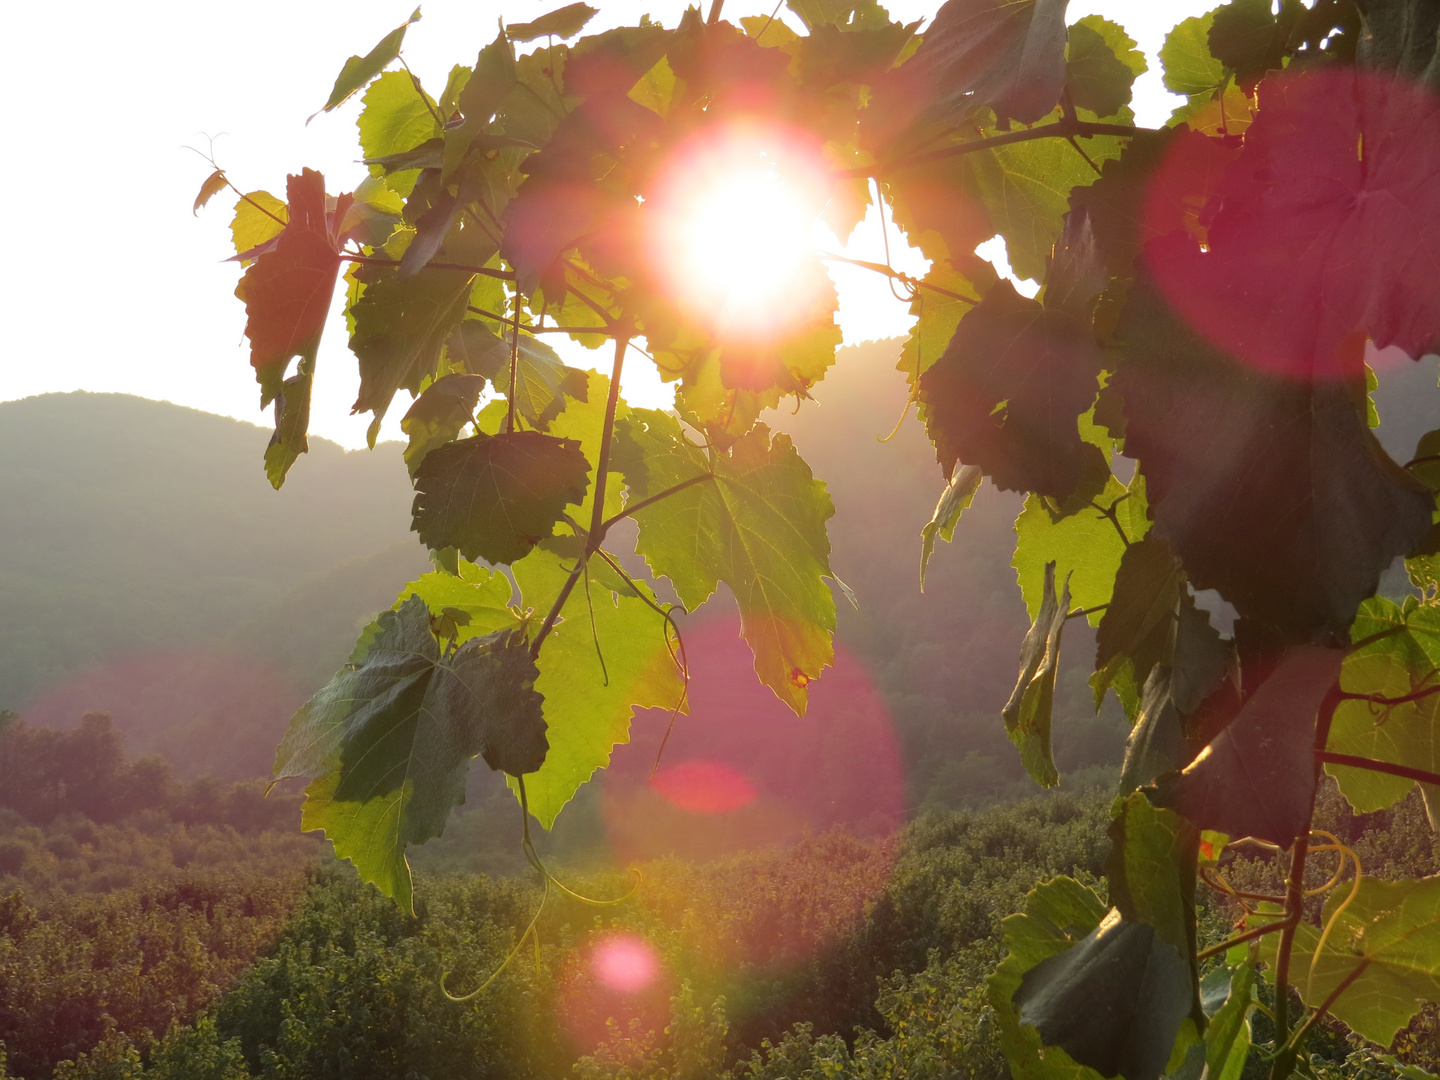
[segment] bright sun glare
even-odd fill
[[[823,174],[815,158],[786,140],[783,130],[747,128],[709,135],[678,152],[657,200],[661,224],[655,235],[656,254],[677,300],[692,314],[704,318],[722,337],[763,339],[783,330],[794,312],[803,308],[819,271],[811,238],[813,224],[825,201]]]

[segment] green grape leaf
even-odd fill
[[[1109,470],[1099,449],[1081,441],[1076,419],[1091,406],[1098,388],[1099,350],[1081,322],[1065,312],[1051,310],[1018,294],[1007,280],[990,289],[980,304],[964,315],[946,351],[919,379],[920,414],[948,479],[958,462],[979,466],[1001,489],[1036,492],[1064,502],[1086,487],[1099,491]]]
[[[569,4],[525,23],[515,23],[506,27],[506,35],[512,42],[527,42],[542,37],[569,38],[579,33],[598,11],[583,2]]]
[[[360,272],[366,289],[350,309],[353,322],[350,344],[359,361],[361,384],[353,412],[370,411],[374,416],[369,439],[373,447],[378,427],[397,391],[402,388],[417,394],[424,381],[438,373],[442,348],[465,316],[474,276],[465,272],[427,268],[410,277],[401,277],[391,268],[366,268]]]
[[[477,402],[485,384],[484,377],[468,374],[450,374],[442,377],[429,386],[417,399],[401,420],[401,430],[410,437],[404,456],[412,479],[427,453],[454,440],[464,425],[472,421]]]
[[[1192,992],[1191,1017],[1203,1027],[1204,1017],[1199,994],[1196,930],[1195,887],[1199,832],[1175,812],[1154,808],[1143,792],[1136,791],[1117,804],[1108,834],[1113,846],[1105,865],[1110,901],[1127,921],[1146,923],[1186,961]]]
[[[1167,541],[1151,534],[1125,549],[1115,578],[1112,598],[1100,621],[1097,636],[1095,690],[1100,696],[1127,660],[1131,666],[1131,679],[1144,685],[1155,665],[1168,660],[1177,610],[1184,587],[1183,573]]]
[[[1221,966],[1209,973],[1201,984],[1202,1000],[1210,1020],[1203,1037],[1208,1080],[1240,1080],[1251,1046],[1250,1014],[1254,1007],[1255,967],[1247,958],[1236,966]]]
[[[1234,720],[1180,773],[1162,778],[1151,791],[1152,802],[1183,814],[1195,827],[1238,836],[1254,836],[1288,847],[1308,824],[1315,785],[1313,748],[1317,712],[1323,699],[1335,686],[1344,654],[1343,650],[1298,644],[1285,651],[1268,677],[1248,695]]]
[[[997,116],[1032,124],[1052,111],[1065,88],[1066,0],[948,0],[939,9],[915,55],[876,84],[874,97],[866,114],[871,145],[882,146],[922,118],[954,127],[981,107],[987,104]]]
[[[1083,208],[1072,209],[1065,214],[1063,227],[1056,240],[1049,264],[1042,300],[1045,309],[1069,316],[1087,328],[1091,328],[1097,299],[1108,284],[1108,278],[1088,214]]]
[[[1291,379],[1266,374],[1217,352],[1178,322],[1147,281],[1132,285],[1117,331],[1125,350],[1112,384],[1125,403],[1127,455],[1137,458],[1145,480],[1156,532],[1169,540],[1196,589],[1214,588],[1241,613],[1303,640],[1323,631],[1343,639],[1362,600],[1376,591],[1380,574],[1396,556],[1414,549],[1430,528],[1431,494],[1390,459],[1366,425],[1361,395],[1340,381]]]
[[[517,411],[532,427],[546,431],[572,400],[582,403],[592,400],[587,372],[565,365],[553,348],[532,335],[523,333],[518,337],[513,395],[510,380],[511,343],[493,332],[482,322],[473,319],[461,322],[447,343],[447,355],[464,365],[467,372],[488,378],[499,391],[514,399]],[[603,392],[596,400],[604,402]]]
[[[198,211],[206,205],[214,195],[225,188],[229,184],[222,169],[216,168],[203,182],[192,207],[192,216],[198,216]]]
[[[1039,611],[1022,644],[1019,679],[1002,713],[1007,734],[1020,752],[1021,760],[1030,776],[1043,787],[1054,787],[1060,782],[1054,763],[1051,744],[1051,725],[1055,684],[1059,661],[1061,638],[1070,602],[1069,578],[1058,601],[1055,592],[1055,563],[1046,563],[1043,598]]]
[[[485,145],[485,140],[495,138],[492,122],[518,84],[518,68],[512,43],[502,31],[492,43],[480,50],[470,78],[457,96],[456,104],[463,117],[463,122],[445,132],[441,167],[442,182],[451,183],[473,147],[478,145],[486,151],[495,149],[494,144]],[[517,131],[506,133],[529,145],[538,145]],[[500,206],[487,207],[491,214],[499,212]]]
[[[1168,666],[1158,665],[1153,668],[1144,684],[1139,702],[1138,715],[1127,742],[1119,787],[1121,794],[1126,795],[1153,782],[1162,775],[1185,767],[1194,758],[1196,749],[1186,737],[1185,725],[1172,697],[1172,673]]]
[[[1066,84],[1074,104],[1104,117],[1114,116],[1131,101],[1133,80],[1148,67],[1142,52],[1120,26],[1099,16],[1091,15],[1078,20],[1069,27],[1066,54]]]
[[[667,624],[651,591],[640,581],[632,589],[618,582],[600,556],[591,557],[584,579],[571,591],[556,625],[541,647],[536,688],[543,696],[550,750],[540,771],[525,778],[529,811],[547,828],[551,828],[562,808],[597,769],[607,765],[614,745],[627,742],[634,708],[684,709],[684,685],[667,634]],[[542,617],[559,593],[574,563],[541,547],[512,569],[526,603],[538,609],[535,618]]]
[[[296,374],[284,380],[274,397],[276,425],[265,451],[264,462],[268,480],[277,491],[282,486],[289,469],[297,459],[299,454],[308,452],[308,426],[314,370],[314,356],[303,356],[297,366]]]
[[[1058,877],[1036,887],[1027,894],[1023,912],[1006,917],[1001,924],[1008,955],[987,981],[987,1001],[996,1014],[999,1041],[1016,1080],[1098,1080],[1100,1074],[1093,1069],[1076,1063],[1061,1047],[1044,1046],[1035,1028],[1023,1025],[1013,998],[1021,985],[1023,976],[1038,965],[1067,950],[1096,930],[1106,915],[1106,906],[1092,890],[1068,877]]]
[[[1341,689],[1349,693],[1402,698],[1434,686],[1440,677],[1435,653],[1440,652],[1440,608],[1430,605],[1401,607],[1388,599],[1375,596],[1364,603],[1351,634],[1355,641],[1390,628],[1404,631],[1375,640],[1347,655],[1341,669]],[[1440,773],[1440,693],[1389,706],[1361,700],[1343,700],[1336,709],[1327,746],[1331,751]],[[1374,812],[1393,805],[1411,791],[1415,781],[1383,773],[1327,763],[1326,770],[1336,779],[1342,793],[1357,812]],[[1422,787],[1429,802],[1437,792]]]
[[[1250,88],[1270,69],[1280,70],[1286,58],[1286,34],[1275,18],[1269,0],[1232,0],[1211,13],[1212,21],[1207,37],[1209,53],[1233,73],[1242,86]]]
[[[567,505],[583,501],[589,484],[590,465],[577,442],[531,431],[517,431],[493,435],[478,434],[431,451],[416,470],[413,527],[424,544],[433,549],[456,547],[466,559],[508,564],[527,555],[538,542],[552,534]]]
[[[1091,224],[1099,250],[1109,274],[1126,279],[1133,275],[1133,264],[1145,240],[1149,239],[1157,225],[1155,211],[1157,194],[1168,194],[1168,189],[1160,192],[1152,182],[1174,134],[1165,130],[1159,133],[1141,132],[1129,140],[1120,154],[1101,163],[1099,176],[1090,184],[1073,188],[1068,200],[1071,211],[1084,210]],[[1162,226],[1180,227],[1179,219],[1164,217]]]
[[[966,191],[983,205],[995,231],[1005,238],[1008,260],[1017,277],[1043,281],[1049,256],[1060,234],[1072,191],[1089,184],[1096,178],[1091,164],[1064,139],[1037,139],[964,156],[969,170],[964,182]],[[1086,141],[1085,152],[1098,167],[1118,156],[1128,140],[1099,135]]]
[[[1305,922],[1297,926],[1290,960],[1291,982],[1307,1005],[1317,1007],[1348,979],[1349,984],[1331,1005],[1328,1012],[1364,1039],[1387,1047],[1426,1003],[1440,1000],[1440,875],[1415,880],[1388,882],[1366,877],[1361,881],[1352,900],[1347,901],[1347,888],[1332,890],[1320,916],[1326,925],[1344,904],[1317,959],[1321,930]],[[1262,954],[1272,968],[1276,961],[1277,935],[1262,940]]]
[[[643,453],[644,472],[631,466],[625,474],[631,500],[645,499],[713,471],[715,480],[695,483],[633,513],[639,525],[638,551],[656,574],[669,578],[686,609],[695,610],[723,581],[735,596],[741,614],[742,633],[754,652],[756,673],[794,712],[804,714],[808,686],[832,660],[836,605],[826,579],[832,577],[825,523],[835,512],[823,482],[815,480],[788,437],[759,424],[737,440],[729,453],[715,452],[711,459],[686,439],[674,418],[638,409],[627,440]]]
[[[537,672],[523,633],[505,629],[442,652],[431,630],[430,614],[424,600],[414,596],[397,610],[380,615],[377,633],[361,660],[346,666],[296,714],[276,754],[275,777],[313,776],[302,812],[302,828],[323,830],[339,854],[408,912],[413,910],[411,881],[404,848],[440,835],[451,808],[463,801],[465,776],[471,757],[481,753],[490,767],[525,774],[541,767],[547,748],[541,698],[534,688]]]
[[[842,28],[830,23],[818,24],[802,41],[799,56],[799,76],[805,85],[824,90],[843,82],[871,85],[892,67],[920,26],[919,21],[906,25],[887,23],[883,25],[861,29]]]
[[[1060,1047],[1073,1059],[1108,1077],[1119,1075],[1128,1080],[1157,1080],[1164,1073],[1183,1020],[1191,1013],[1194,994],[1189,967],[1180,952],[1148,924],[1123,920],[1118,910],[1112,910],[1092,933],[1067,950],[1046,959],[1024,973],[1015,997],[1020,1022],[1036,1028],[1044,1045]]]
[[[1074,603],[1084,609],[1094,609],[1111,602],[1115,578],[1127,545],[1143,538],[1149,529],[1143,480],[1137,473],[1128,489],[1112,476],[1093,506],[1063,517],[1052,514],[1040,497],[1031,494],[1015,524],[1017,543],[1012,563],[1030,616],[1035,619],[1043,597],[1044,566],[1055,561],[1059,573],[1067,575]],[[1097,610],[1088,617],[1092,625],[1098,625],[1103,615]],[[1098,507],[1113,511],[1117,521],[1110,520]]]
[[[934,551],[937,536],[948,543],[952,541],[956,526],[963,511],[970,506],[983,478],[981,470],[976,466],[966,466],[955,471],[941,495],[931,519],[922,529],[922,547],[920,567],[920,581],[922,593],[928,563]]]
[[[362,88],[399,56],[407,27],[422,18],[418,6],[409,19],[384,37],[364,57],[352,56],[345,63],[321,112],[327,112],[333,110]]]
[[[609,378],[594,371],[563,368],[564,376],[560,385],[572,401],[548,427],[551,434],[576,441],[589,461],[598,461],[604,439],[604,426],[610,386]],[[621,512],[623,500],[621,485],[607,480],[603,518],[608,519]],[[585,528],[589,527],[593,514],[595,492],[592,486],[574,514]],[[627,422],[631,409],[618,397],[615,416],[617,436]],[[621,471],[612,446],[608,472]]]
[[[1159,54],[1164,73],[1163,82],[1168,91],[1189,97],[1193,102],[1207,98],[1224,87],[1227,78],[1224,64],[1211,54],[1209,40],[1215,13],[1211,12],[1204,15],[1186,19],[1177,24],[1167,36]]]
[[[389,185],[403,197],[409,195],[419,173],[395,172],[382,163],[401,155],[417,152],[442,134],[435,118],[434,103],[418,89],[406,72],[385,72],[368,87],[363,98],[363,107],[356,120],[362,156],[374,176],[389,174]]]
[[[462,367],[466,373],[493,381],[503,373],[508,384],[508,366],[511,354],[510,345],[479,319],[465,318],[455,327],[445,342],[445,359],[451,367]]]
[[[463,613],[467,620],[456,628],[456,642],[461,645],[473,637],[482,637],[500,630],[518,628],[517,617],[511,606],[513,586],[504,573],[466,561],[457,560],[454,573],[434,572],[423,574],[402,588],[392,609],[396,611],[412,596],[418,596],[427,603],[433,619],[439,618],[447,611]],[[351,663],[358,663],[365,653],[351,657]]]

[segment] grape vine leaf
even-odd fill
[[[1251,89],[1267,71],[1281,69],[1287,56],[1286,31],[1276,19],[1268,0],[1232,0],[1213,12],[1207,42],[1211,55],[1233,73],[1243,88]]]
[[[514,431],[493,435],[479,434],[432,450],[416,469],[413,528],[430,549],[457,548],[467,559],[509,564],[530,552],[539,541],[551,535],[567,504],[580,504],[588,489],[590,465],[577,442],[533,431]]]
[[[1341,687],[1345,692],[1402,698],[1437,684],[1440,643],[1440,607],[1410,603],[1404,608],[1389,599],[1374,596],[1363,604],[1351,633],[1355,642],[1388,630],[1395,631],[1348,653],[1341,670]],[[1390,707],[1361,700],[1343,700],[1336,709],[1327,748],[1335,752],[1402,765],[1431,772],[1440,772],[1440,694],[1434,694]],[[1327,763],[1326,770],[1336,779],[1342,793],[1357,812],[1373,812],[1392,806],[1410,791],[1415,781],[1383,773]],[[1440,791],[1420,785],[1433,814]]]
[[[404,456],[412,479],[427,453],[454,440],[463,426],[472,421],[477,402],[485,384],[484,377],[470,374],[448,374],[435,381],[416,399],[401,421],[401,429],[410,438]]]
[[[1317,958],[1321,930],[1303,921],[1297,926],[1291,958],[1292,984],[1306,1003],[1316,1008],[1347,979],[1349,983],[1328,1010],[1363,1039],[1388,1047],[1426,1002],[1440,1001],[1440,875],[1413,880],[1389,882],[1367,877],[1360,882],[1352,900],[1346,903],[1348,889],[1333,890],[1320,915],[1327,925],[1344,904]],[[1275,935],[1262,940],[1262,954],[1273,967],[1276,955]]]
[[[270,244],[284,229],[288,221],[288,208],[286,204],[267,191],[255,191],[244,194],[237,202],[231,225],[232,238],[236,253],[234,259],[247,267],[259,254],[258,249]]]
[[[905,373],[913,398],[920,378],[944,353],[964,315],[979,303],[979,298],[997,283],[998,278],[991,264],[972,254],[957,263],[947,258],[936,258],[911,301],[909,311],[917,317],[902,347],[897,369]]]
[[[385,36],[364,57],[351,56],[345,63],[324,106],[308,119],[312,120],[316,114],[333,110],[362,88],[399,56],[407,28],[422,17],[418,6],[408,20]]]
[[[645,470],[628,467],[625,476],[630,500],[650,498],[684,482],[713,473],[714,480],[696,483],[634,512],[640,531],[636,549],[656,574],[668,577],[687,610],[695,610],[723,581],[734,595],[740,610],[742,633],[754,652],[757,676],[799,715],[805,712],[808,686],[832,660],[836,608],[827,580],[832,577],[825,523],[835,512],[824,484],[815,479],[787,436],[758,423],[735,443],[730,453],[713,452],[710,458],[685,437],[676,419],[650,410],[635,410],[626,440],[644,456]]]
[[[426,601],[414,596],[396,610],[380,615],[377,633],[361,658],[342,669],[297,712],[277,752],[274,777],[313,776],[302,812],[302,828],[323,830],[339,855],[352,861],[363,880],[372,882],[408,912],[413,911],[411,880],[404,849],[439,835],[452,808],[464,800],[464,779],[471,758],[480,753],[491,767],[525,774],[541,767],[547,748],[541,698],[533,687],[538,674],[523,632],[505,629],[442,651],[432,631]]]
[[[1025,973],[1076,944],[1095,931],[1106,915],[1106,906],[1092,890],[1069,877],[1058,877],[1036,887],[1027,894],[1023,912],[1006,917],[1001,924],[1008,954],[987,982],[987,1000],[996,1015],[1000,1044],[1016,1080],[1095,1080],[1101,1075],[1093,1069],[1076,1063],[1062,1048],[1044,1046],[1035,1028],[1022,1024],[1014,999]]]
[[[1169,540],[1196,589],[1214,588],[1242,614],[1303,639],[1323,631],[1343,640],[1361,600],[1375,592],[1380,574],[1396,556],[1412,550],[1429,531],[1433,496],[1389,458],[1366,425],[1362,395],[1355,386],[1320,380],[1293,380],[1265,374],[1220,354],[1179,324],[1152,288],[1141,279],[1131,286],[1117,332],[1125,350],[1112,384],[1125,403],[1127,454],[1139,460],[1157,533]]]
[[[1173,93],[1187,96],[1193,102],[1206,99],[1223,88],[1227,78],[1224,64],[1210,53],[1209,38],[1214,18],[1214,11],[1203,15],[1186,19],[1177,24],[1166,37],[1159,54],[1164,73],[1163,80],[1166,89]]]
[[[1181,1024],[1191,1012],[1194,995],[1189,967],[1180,952],[1146,923],[1128,921],[1113,909],[1092,933],[1062,953],[1047,958],[1025,972],[1015,996],[1020,1022],[1036,1028],[1044,1045],[1061,1047],[1070,1057],[1108,1077],[1121,1076],[1128,1080],[1157,1080],[1165,1072]]]
[[[941,495],[931,519],[922,529],[922,548],[920,566],[920,583],[922,593],[928,563],[934,551],[937,537],[949,543],[953,540],[954,531],[963,511],[969,507],[984,477],[978,466],[965,466],[955,471]]]
[[[222,169],[216,168],[203,182],[192,207],[192,215],[198,215],[198,211],[206,205],[212,197],[227,186],[228,182]]]
[[[871,125],[873,145],[884,145],[920,118],[956,125],[984,104],[990,106],[998,117],[1032,124],[1053,110],[1065,86],[1066,0],[946,0],[931,23],[916,54],[878,83],[866,118]]]
[[[1088,15],[1070,25],[1066,50],[1066,85],[1075,106],[1105,117],[1117,115],[1131,100],[1133,80],[1149,66],[1134,42],[1118,25],[1097,15]]]
[[[1010,698],[1001,713],[1008,736],[1020,752],[1021,760],[1030,776],[1044,787],[1054,787],[1060,782],[1051,749],[1051,724],[1055,683],[1058,670],[1061,639],[1070,603],[1069,577],[1058,600],[1055,591],[1055,563],[1046,564],[1043,597],[1039,611],[1022,644],[1019,678]]]
[[[375,417],[368,434],[372,448],[382,419],[397,391],[402,388],[418,393],[425,379],[436,375],[443,346],[465,315],[474,277],[467,272],[427,268],[410,277],[401,277],[394,269],[365,267],[360,275],[365,287],[360,299],[350,307],[353,324],[350,345],[359,361],[361,384],[352,412],[370,411]]]
[[[1029,615],[1034,621],[1042,601],[1045,564],[1054,561],[1058,572],[1066,575],[1075,605],[1088,610],[1110,603],[1121,559],[1128,545],[1144,537],[1148,530],[1144,479],[1138,472],[1127,489],[1112,476],[1101,494],[1094,501],[1095,505],[1065,516],[1054,515],[1037,496],[1030,495],[1015,523],[1017,542],[1012,562]],[[1099,610],[1088,615],[1091,625],[1097,625],[1103,616]],[[1114,522],[1101,511],[1102,507],[1115,515]]]
[[[1344,650],[1299,644],[1285,651],[1268,677],[1248,695],[1233,721],[1181,772],[1161,778],[1150,792],[1155,805],[1176,810],[1198,828],[1239,836],[1254,836],[1287,847],[1308,824],[1315,785],[1314,743],[1317,711],[1339,676]]]
[[[561,617],[540,650],[537,691],[543,695],[550,749],[539,771],[525,778],[529,811],[548,829],[580,786],[608,762],[615,744],[627,742],[634,708],[685,709],[683,680],[668,635],[668,625],[652,592],[640,581],[632,587],[617,579],[600,556],[594,556],[561,610]],[[542,616],[562,588],[573,563],[542,547],[513,567],[524,601]]]
[[[1081,441],[1076,419],[1092,405],[1098,386],[1100,352],[1082,323],[1069,313],[1044,308],[1039,302],[1021,296],[1008,281],[1001,281],[987,293],[981,303],[963,316],[945,352],[919,379],[920,414],[948,480],[958,462],[978,466],[1003,490],[1031,491],[1065,502],[1086,485],[1098,490],[1109,470],[1098,448]]]
[[[1174,243],[1155,249],[1152,268],[1178,312],[1223,350],[1283,375],[1353,378],[1361,371],[1354,335],[1368,336],[1380,348],[1394,344],[1416,358],[1440,341],[1440,298],[1422,283],[1440,271],[1440,214],[1425,179],[1440,170],[1440,103],[1430,91],[1376,73],[1330,69],[1273,76],[1261,83],[1259,117],[1245,132],[1244,147],[1225,173],[1213,203],[1206,247]]]
[[[1124,549],[1115,579],[1112,597],[1100,621],[1097,634],[1096,671],[1092,682],[1098,698],[1114,678],[1122,664],[1129,662],[1134,683],[1144,685],[1154,667],[1169,657],[1177,610],[1184,587],[1183,574],[1168,542],[1158,536],[1150,535]]]
[[[385,72],[370,84],[363,97],[363,107],[356,120],[362,157],[368,163],[372,176],[386,176],[388,185],[403,197],[409,195],[419,175],[417,170],[392,171],[382,162],[397,155],[412,153],[442,134],[435,118],[435,103],[419,89],[405,72]]]
[[[526,23],[514,23],[506,27],[506,35],[512,42],[527,42],[541,37],[568,38],[579,33],[598,11],[583,2],[567,4]]]
[[[1220,966],[1207,975],[1201,986],[1202,1000],[1210,1020],[1205,1032],[1204,1043],[1208,1080],[1240,1080],[1251,1046],[1250,1014],[1254,1005],[1255,967],[1247,958],[1235,966]]]

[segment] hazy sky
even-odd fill
[[[0,72],[6,100],[31,104],[12,111],[10,164],[0,181],[11,222],[4,294],[6,341],[0,356],[0,400],[74,389],[129,392],[267,424],[243,340],[244,307],[231,295],[240,269],[228,262],[231,197],[222,194],[197,220],[189,208],[209,166],[184,146],[210,148],[240,187],[283,192],[285,175],[307,165],[325,172],[330,192],[350,190],[362,175],[354,124],[360,98],[306,126],[305,118],[323,103],[346,56],[364,52],[410,13],[412,0],[348,0],[343,5],[306,0],[257,0],[238,6],[164,0],[140,6],[89,2],[20,5],[6,18],[12,47]],[[422,21],[409,28],[406,61],[435,94],[454,63],[472,63],[479,47],[493,38],[499,14],[514,22],[534,17],[562,1],[424,0]],[[1136,106],[1141,124],[1159,124],[1177,101],[1161,87],[1154,55],[1173,23],[1212,7],[1214,0],[1071,0],[1069,19],[1099,12],[1121,23],[1151,57],[1152,70],[1137,83]],[[350,446],[362,446],[367,418],[348,415],[359,380],[336,309],[319,357],[311,431]],[[911,319],[877,276],[837,273],[846,342],[905,333]],[[643,12],[674,26],[685,0],[590,0],[602,10],[587,30],[632,22]],[[859,228],[848,253],[861,258],[879,258],[879,237],[873,218]],[[657,387],[644,385],[645,365],[631,364],[626,396],[653,404]],[[934,11],[921,0],[897,0],[888,5],[894,16],[914,20]],[[727,0],[726,15],[768,14],[770,4]],[[386,435],[394,435],[405,406],[398,400],[387,419]],[[897,252],[895,263],[916,270],[924,264]]]

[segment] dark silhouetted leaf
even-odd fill
[[[550,36],[564,39],[576,35],[598,11],[584,3],[573,3],[547,13],[529,22],[511,24],[506,29],[506,35],[513,42],[527,42],[540,37]]]
[[[1153,534],[1127,548],[1121,560],[1112,598],[1100,621],[1097,636],[1096,675],[1093,684],[1098,696],[1126,661],[1130,662],[1133,681],[1143,686],[1155,665],[1169,660],[1179,598],[1184,588],[1183,575],[1168,542]]]
[[[1167,666],[1157,666],[1149,673],[1140,698],[1139,713],[1128,740],[1118,789],[1125,795],[1151,783],[1162,775],[1181,769],[1193,759],[1196,750],[1186,738],[1184,723],[1172,697],[1171,672]]]
[[[980,106],[989,106],[998,117],[1033,124],[1055,108],[1065,84],[1066,0],[946,0],[929,26],[917,53],[878,84],[866,119],[873,123],[872,140],[882,146],[920,117],[953,125],[965,119]]]
[[[387,267],[364,275],[368,280],[362,298],[351,307],[354,326],[350,344],[359,361],[361,385],[353,411],[371,411],[375,417],[370,436],[372,445],[381,420],[396,392],[403,387],[416,394],[424,380],[437,374],[442,347],[466,314],[474,276],[461,271],[426,269],[406,279]]]
[[[1235,73],[1236,80],[1246,88],[1252,87],[1268,70],[1281,68],[1286,55],[1285,36],[1273,14],[1271,0],[1232,0],[1215,10],[1207,38],[1210,54]]]
[[[338,854],[353,861],[363,880],[374,882],[408,912],[412,908],[410,875],[403,849],[440,835],[451,808],[464,801],[465,777],[471,758],[480,753],[491,767],[521,774],[541,768],[547,748],[541,696],[533,687],[538,674],[523,633],[506,628],[442,652],[433,634],[426,602],[414,596],[396,610],[381,614],[368,649],[344,668],[295,715],[276,756],[275,777],[312,776],[302,816],[302,828],[324,830]]]
[[[1248,694],[1236,718],[1179,774],[1159,780],[1151,800],[1183,815],[1198,828],[1240,836],[1255,836],[1286,847],[1308,826],[1315,783],[1314,741],[1317,710],[1339,677],[1343,650],[1300,644],[1285,652],[1269,677]]]
[[[428,452],[454,440],[463,426],[472,421],[479,396],[485,385],[484,377],[468,374],[450,374],[439,379],[424,391],[401,420],[401,429],[410,437],[404,456],[412,478]]]
[[[1098,477],[1097,492],[1108,469],[1100,450],[1080,439],[1076,420],[1093,402],[1098,386],[1099,352],[1082,322],[1064,312],[1044,309],[1039,302],[1022,297],[1004,280],[988,291],[982,303],[963,316],[946,352],[920,378],[921,414],[947,478],[958,462],[979,466],[1001,489],[1031,491],[1064,501]]]
[[[1145,71],[1147,66],[1144,55],[1118,25],[1092,14],[1069,26],[1066,54],[1066,84],[1075,105],[1103,117],[1114,116],[1131,101],[1134,78]]]
[[[1148,924],[1123,920],[1116,909],[1083,941],[1027,970],[1015,995],[1021,1022],[1036,1027],[1044,1044],[1059,1046],[1078,1062],[1096,1069],[1104,1077],[1124,1076],[1125,1080],[1155,1080],[1164,1072],[1181,1023],[1191,1011],[1194,994],[1189,968],[1182,955]]]
[[[1017,747],[1026,770],[1041,786],[1052,787],[1060,783],[1051,748],[1051,725],[1055,683],[1058,668],[1062,633],[1070,602],[1068,578],[1061,596],[1057,599],[1055,591],[1055,565],[1052,561],[1045,566],[1044,596],[1038,613],[1022,644],[1019,679],[1002,713],[1007,733]]]
[[[1044,308],[1070,315],[1083,325],[1089,325],[1097,299],[1108,283],[1108,277],[1088,213],[1081,207],[1067,212],[1048,267],[1043,302]]]
[[[980,469],[975,466],[965,466],[955,471],[939,500],[931,520],[922,529],[922,548],[920,568],[920,583],[923,592],[926,569],[934,551],[937,536],[949,543],[953,540],[954,531],[962,513],[971,503],[983,477]]]
[[[314,371],[314,359],[303,356],[297,366],[296,374],[284,380],[274,397],[276,425],[264,455],[267,477],[276,490],[282,486],[289,469],[301,453],[308,452],[308,426]]]
[[[428,548],[456,547],[466,559],[508,564],[526,555],[539,541],[551,535],[567,504],[579,504],[586,495],[590,467],[577,442],[528,430],[489,436],[481,434],[431,450],[416,470],[413,527]]]
[[[1321,632],[1344,638],[1360,601],[1375,592],[1380,574],[1394,558],[1415,548],[1430,527],[1432,495],[1387,456],[1366,425],[1362,395],[1354,385],[1284,379],[1263,374],[1220,354],[1184,330],[1148,285],[1133,284],[1118,330],[1125,351],[1113,384],[1125,402],[1127,455],[1139,458],[1157,534],[1167,537],[1196,589],[1214,588],[1242,614],[1303,638]]]
[[[364,57],[352,56],[346,61],[327,101],[320,111],[325,112],[333,110],[362,88],[399,56],[407,27],[421,18],[418,6],[409,19],[384,37]]]

